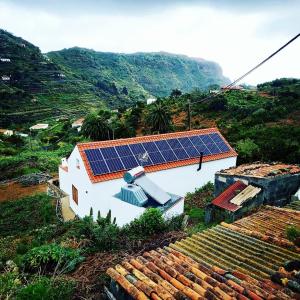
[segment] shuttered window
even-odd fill
[[[72,186],[72,197],[74,202],[78,205],[78,192],[77,188],[73,185]]]

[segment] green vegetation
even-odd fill
[[[19,200],[11,201],[0,203],[0,236],[5,236],[18,234],[25,233],[34,229],[41,227],[50,223],[56,219],[54,205],[52,202],[50,197],[44,194],[37,194],[37,195],[29,197],[24,198]]]
[[[132,250],[137,245],[172,231],[178,231],[182,230],[183,216],[173,218],[167,221],[163,219],[162,214],[159,210],[150,208],[141,217],[121,228],[117,226],[111,216],[110,211],[104,218],[98,212],[97,221],[93,221],[92,210],[91,215],[79,220],[62,223],[54,216],[56,208],[51,205],[51,199],[44,194],[34,196],[15,201],[0,204],[1,219],[0,228],[0,299],[59,299],[72,299],[77,287],[71,278],[70,272],[74,271],[86,258],[104,250],[105,255],[110,255]]]
[[[288,240],[292,241],[295,245],[299,247],[300,243],[300,228],[292,225],[286,228],[286,236],[288,239]]]
[[[215,63],[203,60],[199,60],[180,55],[164,53],[142,53],[128,54],[106,53],[76,47],[48,53],[44,55],[36,46],[3,30],[0,30],[0,52],[2,57],[11,59],[11,62],[0,62],[1,75],[11,75],[9,82],[0,80],[0,126],[6,126],[16,124],[21,124],[58,116],[81,115],[85,114],[87,110],[107,107],[114,108],[128,107],[139,101],[143,101],[150,96],[166,96],[174,89],[178,88],[186,92],[194,88],[207,88],[212,84],[223,84],[229,82],[222,74],[220,67]]]

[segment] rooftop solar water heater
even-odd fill
[[[128,183],[133,183],[141,187],[145,193],[155,200],[158,203],[163,205],[170,200],[171,200],[171,196],[168,194],[162,189],[147,177],[145,174],[144,168],[140,166],[129,171],[124,174],[124,180]]]

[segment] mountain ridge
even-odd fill
[[[0,62],[0,115],[7,121],[3,123],[10,123],[19,121],[40,120],[51,115],[46,110],[52,110],[53,116],[61,115],[62,110],[71,115],[81,114],[92,108],[107,107],[113,108],[128,107],[139,101],[145,101],[149,96],[162,97],[169,95],[173,89],[179,89],[183,92],[188,92],[194,89],[207,89],[212,85],[223,85],[230,81],[223,75],[221,67],[215,62],[191,58],[183,54],[175,54],[162,51],[158,52],[147,52],[125,53],[103,52],[80,47],[75,47],[44,53],[35,45],[4,30],[0,30],[0,58],[10,58],[10,62]],[[20,119],[20,115],[14,116],[20,109],[25,112]],[[2,76],[9,76],[9,80],[1,80]]]

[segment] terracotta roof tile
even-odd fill
[[[213,155],[203,156],[203,162],[211,161],[225,158],[237,156],[237,154],[220,133],[217,128],[211,128],[209,129],[194,130],[188,131],[171,133],[155,135],[144,136],[132,138],[104,141],[85,143],[78,144],[77,146],[79,150],[90,180],[94,183],[116,179],[123,177],[124,171],[94,176],[89,164],[86,156],[84,150],[91,149],[110,147],[115,146],[132,144],[144,142],[164,140],[166,139],[184,137],[214,133],[219,133],[222,138],[230,150],[227,152]],[[146,172],[154,172],[189,165],[196,164],[199,162],[199,158],[194,158],[173,162],[165,163],[157,165],[144,167]]]
[[[241,219],[235,222],[231,225],[224,225],[230,228],[242,233],[246,233],[251,236],[258,238],[262,240],[271,242],[278,245],[289,248],[292,248],[296,250],[294,244],[286,239],[286,228],[289,226],[293,226],[300,227],[300,212],[287,209],[283,208],[278,209],[277,207],[267,206],[258,212],[247,217]]]
[[[179,241],[164,248],[146,252],[141,256],[127,259],[107,271],[108,275],[124,289],[131,296],[135,299],[141,299],[145,296],[151,299],[246,299],[298,299],[299,296],[289,289],[271,281],[270,276],[282,268],[283,264],[287,261],[300,259],[300,254],[295,251],[280,246],[271,239],[264,240],[255,237],[246,230],[242,232],[238,227],[242,219],[232,225],[224,223]],[[245,219],[243,224],[247,224],[250,219],[257,220],[256,228],[250,228],[252,233],[256,229],[260,232],[261,217],[265,218],[271,214],[268,231],[275,229],[280,235],[288,223],[288,219],[298,225],[300,213],[287,209],[267,207],[261,211]],[[274,227],[276,217],[279,221],[278,225]],[[263,223],[267,229],[267,224]]]
[[[245,164],[227,169],[220,172],[219,173],[231,175],[237,175],[257,177],[270,177],[291,174],[295,174],[300,173],[300,167],[297,165],[286,164],[280,163],[272,163],[272,164],[256,162],[256,163],[249,164]]]
[[[219,207],[230,211],[235,211],[237,210],[241,207],[237,205],[230,202],[233,198],[247,187],[247,185],[240,181],[237,181],[231,185],[224,191],[212,201],[212,204]]]

